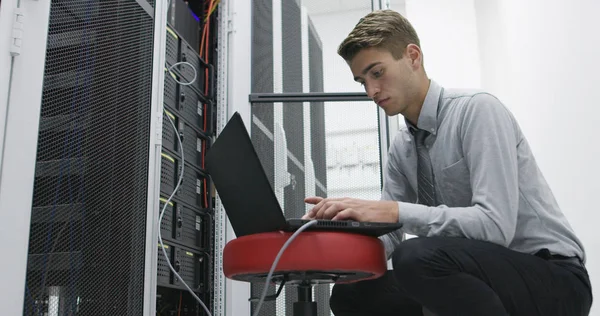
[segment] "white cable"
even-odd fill
[[[171,200],[179,188],[183,179],[184,171],[184,157],[183,146],[176,127],[172,119],[167,114],[167,118],[168,118],[175,132],[178,136],[177,137],[181,151],[181,170],[179,179],[175,188],[172,193],[164,204],[160,214],[159,220],[158,231],[158,236],[162,251],[165,258],[170,269],[181,282],[187,289],[195,299],[199,302],[206,312],[208,316],[212,316],[209,310],[204,303],[194,292],[181,277],[173,267],[165,250],[161,234],[160,224],[161,224],[165,211]]]
[[[172,78],[179,84],[185,86],[192,85],[196,80],[197,76],[197,72],[195,68],[191,63],[182,61],[183,62],[178,62],[174,64],[168,68],[169,73],[174,75],[176,75],[172,73],[172,70],[175,66],[183,64],[183,65],[187,65],[192,68],[193,72],[194,70],[194,75],[193,79],[189,82],[182,82],[175,78]]]
[[[264,288],[257,306],[253,316],[258,316],[261,307],[264,300],[266,296],[269,284],[275,269],[278,263],[284,252],[295,238],[303,231],[309,227],[317,223],[317,220],[312,220],[301,226],[298,230],[293,233],[291,237],[287,240],[281,248],[274,261],[268,274],[266,279]]]

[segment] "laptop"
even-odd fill
[[[238,237],[265,232],[282,231],[293,232],[311,220],[299,219],[286,219],[268,178],[263,168],[240,114],[236,112],[230,119],[211,147],[207,150],[205,158],[205,166],[219,194],[220,198],[233,229]],[[362,222],[343,220],[317,220],[317,222],[305,230],[333,231],[353,233],[378,237],[396,230],[403,226],[399,223],[384,223]]]

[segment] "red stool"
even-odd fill
[[[280,284],[277,294],[270,296],[264,300],[274,300],[280,292],[284,284],[298,284],[298,301],[293,304],[294,316],[317,316],[317,305],[312,300],[312,285],[327,283],[346,283],[381,277],[387,269],[385,253],[383,245],[378,238],[349,233],[316,231],[304,231],[294,239],[282,255],[272,276],[271,282]],[[264,282],[280,249],[292,234],[287,232],[272,232],[244,236],[228,242],[224,249],[223,258],[223,269],[226,277],[234,280],[250,282]]]

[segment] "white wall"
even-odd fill
[[[600,126],[595,124],[600,113],[594,84],[599,81],[595,78],[600,72],[600,63],[596,60],[600,54],[600,20],[596,17],[600,9],[600,2],[592,0],[559,1],[551,0],[406,0],[406,14],[421,38],[425,59],[425,66],[430,76],[447,87],[483,88],[499,96],[515,115],[528,139],[536,157],[564,212],[586,247],[588,259],[587,264],[596,298],[600,295],[597,284],[600,280],[600,241],[596,233],[600,216],[594,205],[594,196],[600,189],[597,179],[600,175],[600,141],[593,138],[600,134]],[[590,315],[600,315],[600,307],[593,307]]]
[[[497,93],[516,116],[530,142],[538,162],[552,188],[561,207],[586,248],[588,259],[587,264],[596,298],[600,296],[600,240],[597,233],[600,221],[600,213],[595,197],[600,191],[598,179],[600,175],[600,142],[597,138],[600,133],[597,77],[600,72],[600,37],[597,33],[600,29],[600,2],[593,0],[573,0],[569,1],[549,0],[476,0],[482,61],[482,87]],[[590,315],[600,315],[600,308],[597,303]]]
[[[406,0],[406,16],[416,30],[420,38],[424,59],[425,68],[430,78],[449,88],[479,88],[481,83],[480,69],[476,21],[474,5],[474,0]]]

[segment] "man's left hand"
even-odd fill
[[[351,220],[365,222],[385,222],[394,223],[398,222],[399,217],[398,210],[398,203],[394,201],[378,201],[364,200],[349,198],[335,198],[307,197],[304,202],[316,205],[304,215],[302,219],[321,219],[344,220]]]

